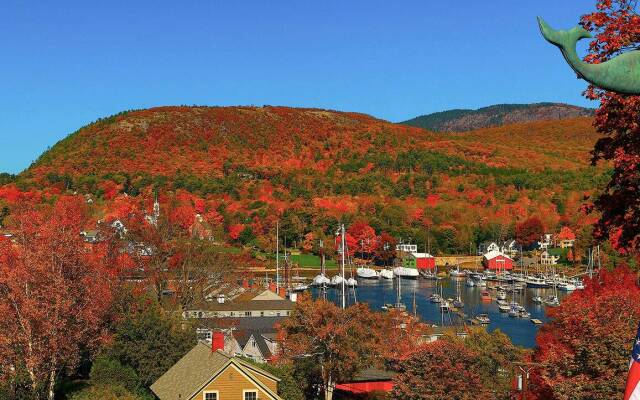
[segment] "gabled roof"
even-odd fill
[[[426,253],[412,252],[411,255],[416,258],[433,258],[432,254]]]
[[[210,346],[204,343],[200,342],[164,374],[151,386],[151,390],[162,400],[179,399],[189,400],[230,365],[233,365],[264,391],[276,399],[281,399],[254,375],[261,375],[279,383],[280,379],[254,366],[236,358],[228,355],[221,351],[212,352]]]
[[[484,253],[484,258],[488,260],[490,260],[500,256],[510,260],[512,260],[511,258],[507,256],[503,253],[497,250],[493,250],[489,252],[485,254]]]
[[[279,296],[275,293],[269,290],[265,290],[251,299],[254,301],[260,301],[279,300],[283,300],[283,298]]]

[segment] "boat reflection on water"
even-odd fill
[[[483,287],[465,285],[466,278],[460,278],[446,278],[441,280],[415,279],[400,279],[402,296],[401,303],[404,308],[413,310],[413,293],[415,292],[415,300],[417,313],[424,321],[439,324],[441,320],[441,304],[446,299],[459,299],[461,307],[457,308],[459,313],[453,316],[458,322],[472,320],[482,314],[483,325],[489,330],[499,329],[511,337],[515,344],[530,348],[535,347],[535,337],[539,326],[530,319],[540,320],[544,323],[547,319],[545,314],[546,302],[553,303],[551,297],[556,295],[560,301],[568,292],[556,292],[551,288],[525,288],[515,291],[508,290],[509,285],[505,285],[506,297],[506,311],[501,313],[494,297],[496,292]],[[384,306],[400,306],[397,301],[397,279],[358,279],[357,302],[367,302],[371,309],[378,311]],[[329,289],[327,295],[328,300],[341,303],[340,290]],[[518,303],[518,315],[508,316],[513,302]],[[347,293],[346,304],[353,304],[355,299],[352,293]],[[321,296],[318,288],[312,288],[313,297]],[[486,293],[483,301],[482,293]],[[453,303],[446,305],[453,307]]]

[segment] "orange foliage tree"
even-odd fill
[[[602,399],[621,398],[629,365],[630,353],[638,321],[640,317],[640,289],[637,284],[637,275],[622,266],[611,273],[603,269],[600,274],[587,282],[584,290],[574,292],[562,301],[559,307],[553,308],[548,311],[551,321],[543,326],[537,335],[537,348],[535,357],[543,366],[536,380],[538,386],[535,391],[540,399]]]
[[[343,310],[332,303],[324,300],[314,300],[302,298],[297,304],[290,317],[284,320],[280,325],[279,338],[281,345],[279,356],[281,361],[292,362],[299,360],[312,360],[319,368],[325,400],[332,400],[335,384],[350,378],[361,369],[367,367],[380,357],[380,347],[382,343],[380,333],[382,324],[379,314],[372,312],[364,303],[353,305]]]
[[[84,204],[80,197],[62,197],[52,206],[35,207],[32,203],[16,209],[12,217],[14,241],[0,240],[0,379],[14,379],[16,374],[24,372],[28,377],[33,397],[53,400],[56,378],[66,370],[71,370],[78,364],[81,349],[92,348],[103,339],[103,319],[111,300],[113,276],[101,258],[97,258],[85,246],[79,235],[85,224]]]

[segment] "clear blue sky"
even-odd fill
[[[475,108],[497,103],[555,101],[594,106],[579,96],[585,86],[564,63],[558,51],[540,38],[534,16],[543,15],[555,28],[573,27],[580,15],[593,9],[596,0],[528,1],[501,0],[481,1],[365,1],[345,0],[301,1],[138,1],[59,1],[37,2],[1,0],[0,11],[0,171],[21,172],[49,146],[88,122],[126,109],[178,104],[219,105],[279,105],[313,107],[362,112],[393,121],[452,108]]]

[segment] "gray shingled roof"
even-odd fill
[[[186,400],[195,390],[206,382],[219,370],[227,364],[231,357],[221,352],[212,352],[211,347],[203,343],[199,343],[175,364],[151,386],[151,390],[161,399],[178,399],[181,395],[181,398]]]
[[[208,311],[253,311],[276,310],[292,310],[295,303],[284,299],[282,300],[260,300],[238,301],[231,301],[223,303],[211,302],[203,308]]]
[[[216,373],[231,363],[241,368],[246,368],[245,372],[266,392],[276,399],[281,399],[253,375],[257,373],[279,382],[280,379],[252,365],[230,356],[221,351],[212,352],[211,347],[207,344],[200,342],[174,365],[151,386],[151,390],[162,400],[171,400],[180,398],[187,400],[213,378]]]

